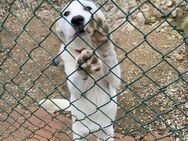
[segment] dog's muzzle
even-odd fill
[[[71,21],[72,26],[73,26],[77,33],[84,33],[85,32],[84,27],[84,22],[85,20],[83,16],[79,15],[78,16],[74,16]]]

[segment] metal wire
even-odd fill
[[[74,132],[67,123],[56,115],[50,113],[44,109],[41,109],[38,103],[41,99],[55,97],[67,98],[70,96],[64,94],[66,90],[66,82],[69,81],[82,95],[86,99],[96,107],[96,112],[99,111],[107,116],[101,109],[104,105],[99,107],[84,95],[95,86],[99,87],[109,96],[108,92],[99,84],[100,80],[105,78],[110,73],[118,77],[112,70],[118,65],[122,65],[124,62],[129,61],[129,63],[140,71],[140,75],[136,78],[129,81],[121,77],[121,87],[118,91],[117,95],[111,98],[112,102],[114,97],[119,97],[118,108],[119,113],[115,121],[111,121],[114,126],[116,131],[124,136],[133,136],[138,140],[142,140],[143,135],[151,134],[154,140],[159,140],[171,136],[182,141],[186,141],[187,125],[176,124],[177,128],[168,122],[173,113],[179,112],[179,121],[187,120],[187,112],[183,106],[188,103],[187,97],[188,95],[188,70],[179,71],[176,64],[167,58],[176,51],[181,49],[186,40],[186,36],[169,21],[169,18],[176,9],[183,3],[188,4],[186,0],[181,1],[169,11],[165,13],[150,0],[141,1],[132,11],[126,12],[123,9],[115,0],[106,0],[100,5],[98,10],[102,9],[109,1],[124,14],[124,20],[108,33],[109,36],[117,32],[126,24],[132,25],[137,33],[142,36],[142,41],[132,49],[128,50],[120,46],[112,39],[108,38],[118,51],[122,52],[124,57],[120,58],[119,63],[108,69],[110,72],[97,80],[88,74],[95,82],[87,91],[83,92],[69,79],[78,69],[73,72],[69,75],[65,76],[63,67],[58,67],[54,68],[52,61],[60,56],[64,51],[56,55],[54,50],[48,48],[49,38],[53,39],[53,46],[61,40],[56,34],[54,30],[55,24],[62,12],[51,0],[46,1],[44,0],[36,1],[34,4],[26,0],[5,0],[0,2],[0,6],[5,12],[4,16],[0,18],[0,82],[0,123],[2,130],[0,128],[0,140],[25,140],[33,138],[37,140],[54,140],[59,132],[50,123],[55,121],[66,128],[61,130],[60,134],[71,140],[71,136],[69,132]],[[163,19],[159,22],[150,30],[146,33],[139,27],[132,23],[131,17],[139,10],[147,4],[149,4],[162,15]],[[153,44],[149,38],[165,23],[167,23],[171,30],[176,31],[176,34],[182,38],[177,45],[166,52],[163,52]],[[159,61],[152,64],[146,69],[133,59],[131,55],[145,44],[160,57]],[[151,76],[152,71],[154,71],[163,64],[173,72],[173,78],[162,85],[155,77]],[[142,85],[140,82],[147,78],[148,85],[151,84],[155,86],[155,90],[148,94],[144,97],[140,95],[142,91],[136,90],[134,85]],[[52,16],[56,18],[51,23],[40,16],[40,9],[48,6],[48,12],[52,11],[57,14]],[[184,98],[179,101],[169,94],[168,90],[178,83],[179,93],[184,93]],[[36,33],[30,26],[38,20],[47,34]],[[17,13],[19,3],[29,14],[24,20]],[[162,96],[167,102],[172,104],[154,106],[150,104],[156,101]],[[155,131],[157,130],[169,130],[168,134],[161,136],[156,136]],[[75,108],[80,112],[85,115],[84,119],[87,119],[97,124],[94,120],[90,119],[90,115],[87,115],[75,106]],[[120,101],[127,98],[135,100],[132,105],[126,105],[125,101]],[[40,134],[41,130],[48,132],[47,136]],[[82,37],[78,35],[89,47],[90,45]],[[140,115],[140,110],[145,111],[145,116]],[[67,43],[62,43],[67,47],[74,39]],[[62,116],[66,118],[67,114],[63,111]],[[95,136],[95,132],[90,131],[90,134]],[[23,43],[24,38],[29,45]],[[158,110],[164,106],[166,110]],[[94,53],[101,47],[99,46],[94,51]],[[40,56],[41,52],[47,57]],[[131,127],[126,126],[130,121]],[[95,54],[101,61],[101,57]],[[85,139],[88,135],[81,137]],[[74,100],[71,104],[74,106]],[[70,55],[72,54],[65,49]],[[60,81],[58,77],[61,75]],[[19,28],[17,30],[16,24]],[[88,126],[83,124],[86,128]],[[50,48],[55,48],[51,46]]]

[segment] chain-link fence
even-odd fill
[[[188,28],[181,30],[182,25],[187,21],[178,17],[185,17],[188,5],[188,0],[168,0],[162,1],[158,0],[135,0],[131,1],[123,0],[96,0],[97,5],[105,14],[110,27],[110,33],[113,37],[112,41],[115,47],[119,64],[122,70],[121,85],[118,89],[118,111],[114,125],[116,136],[126,140],[144,140],[148,141],[159,140],[170,141],[176,140],[184,141],[188,140],[188,129],[187,131],[188,119],[187,115],[188,109],[188,76],[186,52],[186,35],[182,31]],[[69,98],[69,92],[66,85],[67,77],[64,72],[63,62],[57,67],[52,65],[52,60],[57,57],[60,44],[60,40],[56,34],[55,29],[55,22],[59,19],[61,8],[68,2],[72,2],[67,0],[61,1],[41,0],[37,1],[33,0],[2,0],[0,4],[0,77],[0,140],[6,141],[19,140],[61,140],[66,141],[71,140],[72,136],[71,121],[70,113],[65,112],[52,114],[41,108],[38,102],[43,99],[48,98]]]

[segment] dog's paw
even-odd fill
[[[92,19],[85,28],[86,32],[90,35],[92,42],[104,42],[108,40],[108,37],[107,37],[109,30],[109,28],[105,20],[104,20],[97,15],[94,15]]]
[[[86,49],[82,51],[80,55],[76,58],[76,61],[79,67],[80,68],[85,72],[91,74],[93,74],[100,71],[101,69],[101,61],[93,54],[92,50]]]

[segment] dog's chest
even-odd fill
[[[74,98],[84,102],[84,103],[88,102],[90,103],[94,103],[98,105],[98,106],[103,104],[110,100],[111,94],[110,90],[109,90],[107,81],[105,79],[101,79],[101,80],[97,82],[95,79],[88,78],[87,80],[83,80],[81,76],[80,78],[79,76],[74,78],[74,84],[76,84],[77,85],[73,85],[68,82],[69,84],[69,89]]]

